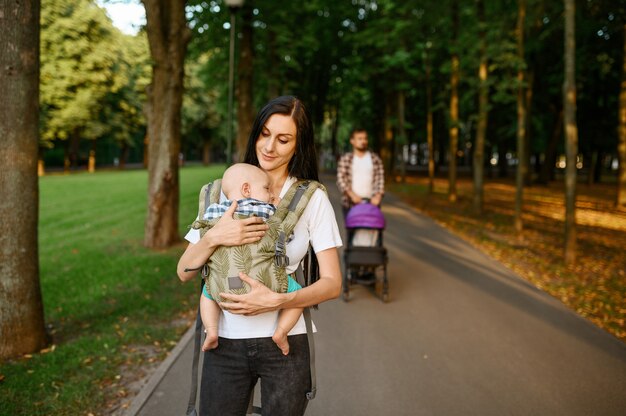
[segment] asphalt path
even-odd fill
[[[317,326],[316,343],[318,393],[306,411],[309,416],[349,415],[626,415],[626,345],[566,308],[557,300],[530,285],[511,271],[389,194],[385,198],[383,209],[387,222],[384,239],[389,255],[388,273],[390,302],[384,304],[368,286],[353,285],[349,303],[339,299],[324,303],[312,315]],[[183,414],[186,407],[191,361],[191,344],[184,338],[171,361],[154,382],[145,387],[128,414],[154,416]],[[330,176],[326,182],[342,230],[343,224],[337,191]]]

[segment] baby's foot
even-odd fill
[[[202,348],[203,351],[206,351],[217,348],[218,344],[218,338],[217,327],[210,327],[205,330],[206,334],[206,335]]]
[[[282,329],[283,328],[278,327],[272,337],[272,339],[276,344],[284,355],[288,355],[289,351],[289,346],[287,332]]]

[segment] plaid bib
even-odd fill
[[[271,204],[251,198],[243,199],[237,201],[238,206],[234,213],[244,216],[255,216],[263,218],[267,220],[270,216],[274,214],[276,210],[275,206]],[[207,220],[221,218],[231,205],[233,201],[227,200],[221,203],[214,203],[208,206],[202,219]]]

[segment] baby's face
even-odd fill
[[[255,179],[250,182],[250,197],[264,202],[271,203],[273,202],[273,196],[271,191],[270,182],[269,176],[263,172],[263,175],[256,175]]]

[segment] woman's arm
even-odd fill
[[[177,267],[177,273],[181,281],[185,282],[190,280],[198,274],[199,270],[198,268],[205,264],[217,247],[216,242],[212,242],[210,237],[206,239],[203,237],[197,244],[190,243],[179,260]],[[205,236],[209,233],[208,231]]]
[[[342,281],[338,253],[335,247],[316,253],[319,266],[320,278],[315,283],[294,292],[280,294],[272,291],[262,284],[243,273],[239,274],[242,279],[251,286],[251,291],[244,295],[237,295],[224,293],[220,294],[221,297],[230,301],[220,303],[221,308],[235,314],[255,315],[280,309],[312,306],[340,296]]]
[[[252,217],[241,220],[237,220],[232,217],[238,205],[235,200],[214,227],[208,230],[200,240],[196,244],[190,243],[179,260],[177,267],[177,273],[182,282],[191,280],[198,274],[198,270],[188,271],[184,269],[195,269],[200,267],[206,263],[217,247],[221,245],[228,246],[240,245],[255,242],[261,239],[265,232],[270,227],[259,217]]]

